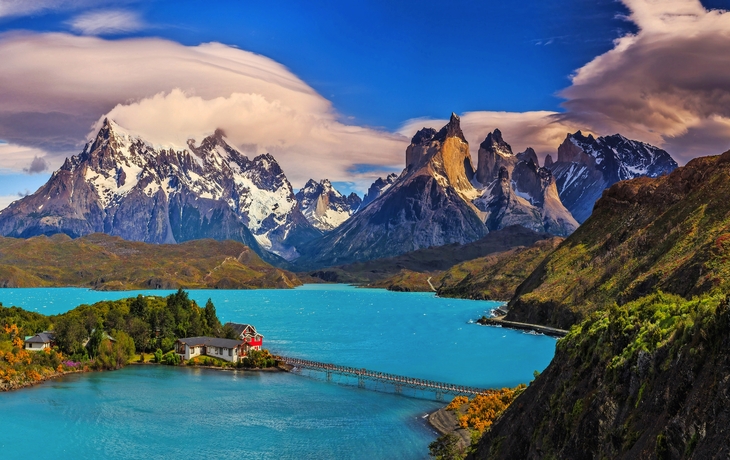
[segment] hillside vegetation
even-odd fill
[[[481,440],[472,459],[532,459],[595,458],[644,459],[727,458],[730,454],[730,432],[726,428],[730,420],[730,311],[725,295],[708,296],[687,300],[675,295],[658,293],[618,306],[594,312],[557,345],[556,355],[550,365],[504,413]]]
[[[480,300],[499,300],[508,301],[513,295],[518,286],[526,279],[545,257],[564,240],[560,237],[553,237],[545,240],[540,240],[528,247],[521,246],[505,251],[494,253],[484,257],[480,257],[457,264],[444,271],[418,272],[404,269],[392,276],[370,283],[366,287],[383,288],[394,291],[412,292],[417,291],[426,292],[436,290],[439,296]]]
[[[508,319],[567,328],[579,322],[593,311],[610,307],[615,302],[622,304],[660,290],[687,298],[707,292],[726,292],[730,285],[730,199],[730,151],[720,156],[698,158],[668,175],[656,179],[642,178],[618,183],[607,190],[597,204],[591,217],[556,250],[545,259],[518,290],[510,305]]]
[[[0,287],[38,287],[77,286],[105,290],[201,288],[291,288],[302,283],[293,273],[272,267],[242,243],[232,241],[198,240],[177,244],[161,245],[127,241],[120,238],[102,234],[95,234],[74,239],[58,234],[51,237],[41,236],[28,239],[0,238]]]

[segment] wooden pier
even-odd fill
[[[356,368],[283,356],[277,356],[278,360],[296,369],[307,369],[325,372],[328,381],[332,380],[332,374],[358,378],[358,387],[365,388],[365,380],[392,384],[396,393],[402,393],[404,387],[416,390],[434,392],[437,400],[443,400],[445,394],[457,395],[474,396],[487,393],[491,390],[479,388],[408,377],[369,370],[364,368]]]

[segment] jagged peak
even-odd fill
[[[424,127],[416,133],[412,139],[411,143],[415,145],[426,143],[430,142],[436,134],[436,129]]]
[[[539,163],[537,155],[534,149],[529,146],[525,151],[521,152],[516,155],[517,159],[521,161],[532,162],[539,166]]]
[[[511,145],[504,141],[501,131],[499,129],[495,129],[495,130],[487,135],[484,141],[480,144],[480,148],[497,151],[502,154],[509,156],[513,156]]]
[[[548,154],[545,159],[544,166],[547,168],[553,165],[554,163],[553,156],[552,158],[551,154]]]
[[[466,139],[460,126],[460,118],[456,114],[452,112],[449,122],[436,134],[435,139],[444,142],[447,138],[456,137],[467,143]]]

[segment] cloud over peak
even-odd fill
[[[157,38],[107,40],[91,36],[17,33],[0,37],[0,138],[15,144],[36,146],[52,152],[47,161],[55,168],[67,154],[77,153],[92,126],[96,127],[106,114],[124,127],[155,143],[185,146],[188,138],[199,139],[221,127],[231,141],[253,153],[269,152],[275,156],[295,185],[301,185],[311,177],[326,177],[335,181],[355,181],[364,190],[374,178],[372,173],[354,176],[348,172],[352,164],[365,163],[400,166],[407,141],[399,135],[341,123],[331,104],[284,66],[264,56],[217,43],[188,46]],[[33,159],[34,155],[29,157],[23,168]]]

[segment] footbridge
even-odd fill
[[[436,400],[443,400],[445,394],[456,395],[475,396],[489,392],[491,390],[479,388],[421,379],[374,371],[363,368],[356,368],[283,356],[277,356],[279,361],[293,367],[293,371],[304,369],[326,372],[327,381],[332,381],[332,375],[342,375],[357,378],[359,387],[364,388],[366,380],[390,384],[394,387],[395,392],[399,394],[406,388],[436,393]]]

